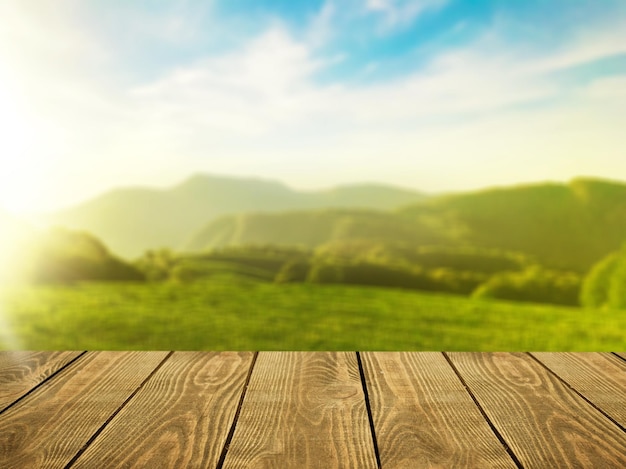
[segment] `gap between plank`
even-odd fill
[[[63,469],[67,469],[71,467],[102,432],[106,427],[115,417],[145,385],[172,355],[175,352],[170,351],[166,356],[144,380],[137,388],[118,408],[102,425],[91,437],[69,462]]]
[[[622,356],[615,352],[610,352],[619,359],[623,361],[626,361],[626,358],[622,357]]]
[[[444,357],[455,373],[472,399],[494,434],[498,439],[519,469],[523,469],[523,466],[504,438],[496,428],[489,418],[466,382],[458,370],[449,357],[446,352],[442,352]]]
[[[363,364],[361,359],[360,352],[356,352],[356,354],[359,370],[364,396],[372,438],[373,446],[376,459],[377,467],[379,469],[381,469],[381,463],[379,451],[371,407],[367,385],[364,372]]]
[[[553,375],[570,390],[580,397],[586,402],[593,408],[601,413],[605,417],[620,428],[622,431],[626,432],[626,428],[609,415],[579,392],[574,388],[566,381],[531,353],[527,352],[528,355],[551,374]]]
[[[255,351],[253,356],[243,388],[240,398],[233,420],[232,424],[226,439],[216,467],[216,469],[222,469],[229,447],[233,437],[240,413],[250,381],[252,374],[259,352]]]
[[[81,353],[64,365],[42,381],[37,384],[23,395],[18,398],[10,404],[4,409],[0,411],[0,415],[6,411],[31,394],[44,384],[49,384],[51,380],[57,376],[73,364],[87,353],[86,351],[82,351]]]

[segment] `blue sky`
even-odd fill
[[[626,2],[619,0],[588,1],[566,0],[359,0],[273,1],[265,0],[151,1],[8,0],[0,3],[0,127],[4,135],[0,140],[0,205],[14,211],[47,210],[74,204],[118,185],[169,186],[196,172],[276,179],[303,190],[364,181],[377,181],[432,192],[456,191],[498,185],[550,180],[565,181],[580,174],[626,180],[626,12]]]

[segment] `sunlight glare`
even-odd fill
[[[34,199],[33,188],[27,183],[29,171],[32,164],[31,157],[34,147],[34,121],[28,117],[24,106],[16,95],[3,73],[2,67],[0,66],[0,159],[1,163],[0,170],[0,206],[14,213],[20,212],[23,208],[28,206]]]

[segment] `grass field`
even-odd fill
[[[0,347],[4,349],[177,350],[442,350],[501,351],[534,350],[570,351],[626,350],[626,314],[622,311],[600,311],[506,302],[470,300],[466,298],[389,289],[301,284],[281,285],[227,277],[186,284],[167,283],[159,284],[81,284],[70,286],[11,287],[0,292]]]

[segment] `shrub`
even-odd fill
[[[309,261],[304,259],[296,259],[285,262],[277,274],[274,279],[276,283],[305,282],[307,278],[311,265]]]
[[[309,270],[307,276],[306,281],[313,283],[344,283],[344,274],[342,266],[336,264],[319,262],[321,263],[314,263]]]
[[[620,250],[610,254],[595,264],[584,279],[583,287],[581,293],[581,302],[584,306],[591,307],[608,307],[621,309],[626,307],[626,243]]]
[[[613,275],[620,261],[619,253],[616,252],[609,255],[594,265],[584,279],[581,289],[581,296],[580,301],[582,306],[597,308],[607,305],[609,301],[609,292],[612,282]]]
[[[159,281],[169,279],[172,271],[172,269],[177,265],[177,259],[173,253],[168,249],[160,249],[158,250],[149,250],[140,258],[135,262],[135,266],[141,271],[142,271],[148,280],[153,281]]]
[[[472,297],[477,298],[493,298],[517,301],[571,305],[578,305],[581,280],[576,273],[546,270],[538,266],[534,266],[522,272],[498,274],[492,277],[486,282],[477,288]]]

